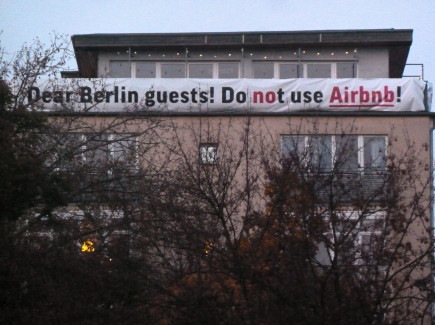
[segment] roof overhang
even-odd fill
[[[123,48],[139,49],[198,48],[206,49],[243,47],[248,49],[287,48],[307,48],[354,47],[358,48],[367,47],[385,47],[389,49],[389,64],[390,78],[401,78],[404,69],[412,41],[412,29],[383,29],[379,30],[341,30],[307,31],[254,32],[203,33],[153,33],[145,34],[141,33],[135,34],[93,34],[73,35],[72,40],[80,76],[89,78],[97,76],[98,52]]]

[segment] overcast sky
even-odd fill
[[[52,31],[68,35],[97,33],[220,32],[245,31],[288,31],[311,30],[352,29],[413,29],[415,35],[407,63],[423,63],[425,79],[435,84],[435,0],[270,0],[120,0],[0,0],[0,39],[4,48],[12,55],[24,42],[31,43],[35,36],[46,41]],[[69,68],[76,69],[75,61],[70,61]]]

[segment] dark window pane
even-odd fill
[[[305,148],[305,136],[283,136],[281,140],[281,153],[283,157],[283,158],[292,159],[296,159],[301,160],[303,156]]]
[[[332,167],[332,145],[331,136],[314,136],[309,139],[309,146],[311,161],[311,166],[316,170],[323,171],[323,172],[327,171],[331,171]]]
[[[335,156],[337,169],[342,172],[358,172],[358,136],[346,136],[338,135],[334,138],[336,138],[336,152]]]
[[[85,155],[86,161],[92,165],[99,165],[103,166],[108,163],[109,158],[108,135],[88,135],[87,137]]]

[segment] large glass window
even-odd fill
[[[354,68],[355,64],[351,62],[340,62],[338,63],[337,64],[337,78],[353,78],[355,77],[355,73]]]
[[[281,151],[283,159],[289,159],[293,164],[300,163],[311,166],[314,170],[318,170],[322,172],[328,172],[332,170],[343,173],[351,173],[362,172],[368,174],[383,172],[386,167],[386,136],[367,136],[345,135],[299,135],[295,136],[289,135],[281,136]]]
[[[259,79],[264,78],[270,79],[274,77],[274,63],[272,62],[253,62],[253,76],[255,79]]]
[[[209,63],[190,63],[189,66],[189,78],[213,78],[213,64]]]
[[[239,63],[235,62],[219,62],[218,65],[218,78],[224,79],[226,78],[230,79],[231,78],[239,78]]]
[[[137,62],[135,63],[136,71],[136,78],[155,78],[156,76],[156,63],[152,62]]]
[[[317,63],[311,63],[313,64],[308,64],[306,65],[307,73],[307,78],[331,78],[331,64]]]
[[[161,66],[161,77],[164,78],[185,78],[185,64],[181,63],[162,63]]]
[[[298,66],[300,65],[296,63],[289,63],[287,64],[279,64],[279,78],[282,79],[299,78],[301,73],[302,73],[302,66]],[[301,70],[301,72],[298,71]]]
[[[114,78],[130,78],[131,76],[131,66],[130,62],[126,61],[110,61],[110,67],[109,65],[110,72],[110,76]]]

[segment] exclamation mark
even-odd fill
[[[214,87],[210,87],[210,103],[214,103]]]
[[[401,86],[398,86],[397,89],[397,102],[401,102]]]

